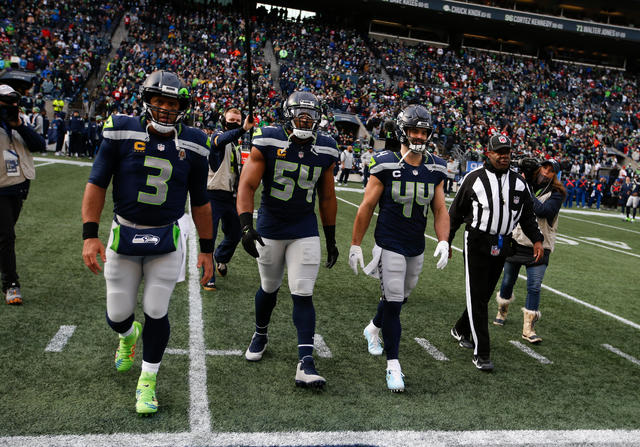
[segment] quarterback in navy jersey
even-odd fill
[[[204,268],[203,284],[211,277],[213,270],[213,250],[211,210],[206,191],[208,166],[209,140],[203,132],[181,124],[181,119],[189,105],[189,93],[177,76],[170,72],[158,71],[149,75],[141,88],[145,116],[135,117],[114,114],[104,123],[103,140],[85,190],[82,206],[83,228],[83,260],[92,272],[97,273],[102,269],[96,258],[99,254],[103,262],[107,293],[107,322],[119,335],[119,346],[116,352],[115,363],[117,371],[128,371],[133,363],[136,342],[141,334],[144,345],[142,368],[136,392],[136,412],[145,415],[155,413],[158,407],[155,391],[156,377],[170,334],[170,327],[167,313],[171,294],[180,275],[184,261],[183,216],[188,192],[192,208],[192,217],[201,239],[197,266]],[[106,250],[98,236],[98,224],[104,205],[107,188],[112,181],[113,185],[114,217]],[[144,328],[134,317],[138,291],[143,277],[145,281],[142,302],[145,317]]]
[[[433,257],[438,257],[437,268],[443,269],[448,261],[449,219],[444,200],[444,181],[447,175],[446,164],[443,160],[427,151],[427,144],[432,132],[431,116],[423,106],[410,105],[398,115],[397,126],[401,148],[400,152],[384,151],[373,156],[369,166],[371,175],[354,222],[349,264],[357,275],[359,265],[368,274],[380,279],[382,294],[375,316],[363,332],[368,344],[368,351],[373,355],[381,355],[383,351],[379,336],[381,328],[387,358],[386,379],[388,388],[393,392],[404,392],[404,382],[398,357],[401,331],[400,315],[401,307],[416,285],[422,269],[425,245],[424,236],[429,206],[434,214],[434,228],[439,241]],[[360,246],[377,204],[379,213],[374,234],[375,242],[372,262],[365,268]]]
[[[317,129],[321,118],[321,107],[315,95],[307,92],[293,92],[284,104],[285,125],[257,129],[253,136],[251,154],[241,173],[237,204],[242,230],[242,245],[248,253],[257,258],[261,281],[261,285],[255,296],[255,331],[244,357],[251,362],[261,360],[268,341],[267,329],[286,267],[288,272],[288,281],[293,301],[293,320],[297,330],[299,359],[295,378],[296,386],[323,387],[326,381],[317,373],[312,355],[315,329],[315,311],[312,299],[313,289],[319,268],[321,253],[317,219],[314,212],[316,192],[319,200],[319,210],[326,241],[327,255],[326,267],[331,268],[337,260],[338,252],[335,242],[335,224],[337,205],[334,187],[333,169],[338,156],[337,142],[332,138],[318,133]],[[256,230],[253,226],[253,212],[254,194],[262,180],[263,188]]]

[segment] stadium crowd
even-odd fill
[[[478,160],[492,134],[502,133],[512,138],[516,156],[530,155],[560,160],[565,176],[599,178],[595,166],[619,168],[614,153],[640,158],[640,106],[637,77],[611,69],[582,66],[464,48],[458,50],[439,48],[424,43],[412,45],[396,40],[371,40],[357,31],[319,18],[288,21],[281,10],[259,8],[252,17],[253,33],[251,37],[255,115],[260,126],[282,120],[281,103],[294,90],[311,91],[326,104],[325,129],[335,136],[343,148],[353,144],[354,135],[339,131],[332,119],[332,111],[356,114],[374,138],[385,138],[384,121],[394,118],[406,103],[423,103],[430,108],[435,124],[434,140],[440,153],[457,157],[462,171],[466,160]],[[192,90],[194,101],[191,114],[196,126],[211,130],[216,127],[221,113],[230,106],[248,109],[243,14],[227,7],[188,8],[156,3],[145,5],[73,0],[59,7],[42,0],[36,3],[18,2],[22,7],[0,6],[6,18],[2,23],[4,63],[9,64],[12,56],[18,56],[18,66],[38,73],[33,92],[37,99],[82,99],[85,123],[90,123],[90,116],[141,112],[139,86],[154,69],[169,69],[180,73]],[[86,80],[96,69],[110,47],[109,36],[123,14],[128,33],[112,59],[106,59],[106,71],[92,92],[83,89]]]

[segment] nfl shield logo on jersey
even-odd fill
[[[519,200],[520,200],[519,196],[515,195],[517,196],[514,196],[513,201],[514,205],[518,205],[519,204]]]
[[[165,150],[165,148],[164,144],[158,144],[157,147],[158,151],[162,151],[161,152]]]

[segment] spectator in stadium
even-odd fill
[[[372,159],[374,153],[373,149],[370,145],[367,149],[367,151],[362,154],[360,159],[362,168],[362,177],[363,187],[366,188],[370,174],[370,170],[369,165]]]
[[[347,186],[349,176],[354,165],[354,161],[353,146],[349,145],[341,152],[340,157],[341,172],[340,176],[338,180],[338,185],[342,184]]]
[[[510,169],[512,144],[509,138],[499,134],[490,137],[484,165],[466,175],[449,210],[451,225],[449,244],[453,241],[456,232],[462,223],[466,223],[464,243],[467,306],[451,331],[452,337],[456,339],[461,347],[473,349],[473,365],[483,371],[491,371],[495,368],[490,357],[490,343],[488,327],[488,304],[504,266],[505,260],[509,256],[513,229],[519,224],[527,237],[533,242],[533,258],[537,263],[543,255],[543,237],[537,225],[529,189],[524,179]],[[495,200],[486,200],[491,196]]]
[[[254,126],[253,117],[248,116],[243,120],[241,110],[231,107],[224,112],[221,121],[224,132],[216,132],[210,137],[211,145],[209,160],[209,168],[207,186],[207,191],[212,210],[213,232],[213,240],[215,245],[220,221],[224,238],[214,252],[214,258],[216,265],[216,269],[221,276],[226,276],[229,263],[241,238],[241,229],[236,207],[236,200],[241,163],[241,153],[238,140]],[[205,290],[213,291],[217,289],[215,281],[215,270],[210,280],[203,286]]]
[[[572,208],[574,193],[576,186],[575,174],[571,173],[565,181],[564,185],[566,192],[566,198],[564,202],[564,208]],[[573,173],[573,168],[572,171]]]
[[[85,132],[85,122],[80,116],[79,111],[75,109],[69,121],[69,156],[74,155],[77,157],[85,154],[85,140],[84,136]]]
[[[636,213],[637,209],[640,204],[640,183],[635,179],[629,189],[630,193],[627,199],[626,206],[626,220],[630,222],[635,222]],[[634,215],[630,216],[630,209],[633,208],[633,214]]]
[[[576,181],[576,185],[575,189],[576,193],[576,206],[582,208],[586,208],[586,195],[589,184],[587,177],[583,175]],[[567,195],[569,195],[569,191],[567,188]]]
[[[85,265],[96,275],[102,269],[97,259],[98,254],[105,266],[107,323],[119,336],[119,346],[116,352],[115,365],[117,371],[124,372],[132,367],[137,339],[141,336],[144,344],[142,367],[136,391],[136,412],[145,415],[157,413],[156,378],[170,335],[168,312],[171,295],[180,276],[185,254],[185,242],[181,229],[187,197],[189,194],[193,221],[200,237],[200,250],[196,266],[204,269],[201,285],[209,280],[213,271],[213,250],[211,210],[206,191],[208,139],[205,133],[180,123],[190,104],[190,93],[180,78],[172,72],[156,71],[147,77],[140,91],[145,112],[143,117],[113,115],[104,124],[102,145],[92,168],[82,203],[83,237],[84,242],[82,254]],[[98,224],[104,206],[106,191],[113,178],[114,217],[106,250],[98,236]],[[143,276],[142,306],[145,317],[144,326],[135,320],[138,292]],[[147,134],[143,141],[135,136]],[[138,230],[144,230],[142,237]]]
[[[514,241],[514,253],[507,257],[504,267],[504,275],[500,289],[496,296],[498,311],[493,323],[499,326],[503,326],[507,318],[509,305],[513,302],[514,298],[513,290],[521,267],[525,266],[527,274],[527,293],[525,305],[522,309],[524,317],[522,334],[522,338],[534,344],[542,341],[541,337],[536,334],[534,326],[541,316],[539,309],[541,285],[544,275],[549,263],[549,258],[554,249],[558,223],[558,217],[566,192],[564,187],[557,176],[560,172],[560,164],[554,159],[545,160],[532,174],[526,177],[530,189],[533,208],[537,221],[538,226],[544,238],[543,244],[544,254],[539,260],[535,260],[533,244],[529,238],[525,235],[521,226],[516,226],[512,234]]]
[[[298,335],[298,362],[295,378],[296,385],[306,387],[323,387],[327,381],[316,371],[313,355],[316,316],[312,295],[320,263],[321,252],[316,217],[314,211],[316,191],[319,198],[319,210],[326,241],[327,255],[326,267],[331,269],[337,260],[338,252],[335,242],[335,222],[337,210],[337,201],[334,189],[333,167],[339,156],[337,145],[334,139],[317,131],[321,118],[322,109],[318,97],[308,92],[293,92],[283,106],[285,125],[257,129],[253,137],[250,157],[243,167],[238,190],[237,208],[242,229],[242,247],[258,261],[261,283],[255,297],[255,331],[244,357],[250,361],[261,361],[268,343],[268,327],[286,267],[293,306],[293,319]],[[258,213],[257,229],[253,228],[254,195],[262,180],[263,187],[261,203]]]
[[[447,164],[447,176],[445,190],[446,195],[451,193],[455,177],[458,170],[459,163],[453,157],[449,157]]]
[[[31,180],[35,178],[35,168],[32,156],[32,152],[41,152],[45,150],[45,143],[43,138],[19,116],[18,107],[21,95],[8,85],[2,84],[0,88],[0,268],[3,294],[7,304],[22,304],[23,298],[21,292],[19,278],[17,271],[15,247],[15,227],[24,202],[27,197]]]
[[[438,258],[436,267],[441,270],[447,265],[449,252],[449,219],[444,198],[444,182],[446,178],[446,162],[427,151],[433,129],[431,116],[424,106],[411,105],[404,109],[398,118],[401,146],[400,152],[383,152],[374,156],[371,165],[371,177],[354,222],[349,257],[349,265],[357,275],[359,265],[368,274],[380,279],[382,294],[374,317],[363,331],[371,355],[381,355],[383,351],[379,336],[381,329],[386,353],[386,387],[393,392],[403,392],[405,388],[399,357],[399,348],[401,333],[400,315],[402,307],[417,283],[424,261],[424,236],[429,205],[434,215],[434,230],[439,241],[433,256]],[[379,204],[380,209],[375,231],[375,245],[371,262],[365,269],[361,245],[374,211]]]

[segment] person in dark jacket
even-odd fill
[[[519,224],[513,231],[515,253],[506,259],[502,284],[496,298],[498,303],[498,312],[493,324],[503,326],[507,318],[509,304],[514,300],[513,290],[521,267],[525,265],[527,274],[527,293],[525,305],[522,309],[524,316],[522,338],[532,343],[538,343],[542,341],[541,337],[536,334],[534,327],[541,315],[539,308],[541,284],[549,262],[550,253],[553,252],[556,238],[559,212],[567,192],[557,176],[560,171],[560,164],[555,160],[551,159],[543,162],[528,182],[532,192],[533,210],[536,216],[538,225],[544,237],[543,247],[545,253],[538,261],[534,260],[532,243],[523,232]]]

